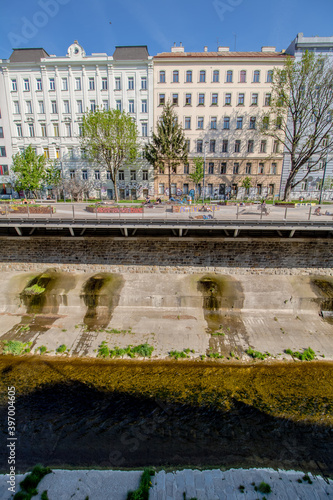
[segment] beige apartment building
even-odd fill
[[[182,44],[171,48],[171,53],[160,53],[154,57],[154,121],[155,127],[166,101],[172,102],[186,135],[189,163],[178,166],[172,176],[171,194],[180,196],[188,194],[195,186],[188,176],[193,169],[193,157],[200,156],[205,158],[205,195],[220,198],[242,197],[246,195],[253,198],[271,196],[279,192],[283,158],[283,150],[282,145],[266,136],[261,135],[258,129],[259,116],[270,106],[272,73],[274,68],[283,66],[287,56],[282,52],[276,52],[275,47],[262,47],[261,52],[230,52],[228,47],[219,47],[217,52],[208,52],[207,47],[201,52],[186,53]],[[168,196],[168,173],[155,173],[155,192],[164,197]],[[251,188],[246,191],[242,184],[246,177],[251,178]],[[202,184],[198,188],[202,195]]]

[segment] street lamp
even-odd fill
[[[322,202],[322,197],[324,186],[326,172],[328,160],[328,152],[327,152],[324,169],[322,182],[320,191],[319,204],[323,203]]]
[[[204,144],[204,156],[203,173],[203,192],[202,196],[203,200],[203,204],[204,204],[205,196],[205,172],[206,154],[206,147],[208,143],[208,141],[205,141]]]

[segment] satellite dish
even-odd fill
[[[310,182],[314,179],[312,178],[314,177],[310,176],[306,178],[308,179],[308,181]]]

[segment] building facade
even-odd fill
[[[249,197],[260,197],[273,196],[279,192],[283,157],[282,145],[267,137],[261,136],[258,127],[260,117],[270,105],[272,72],[275,67],[283,67],[287,55],[275,51],[275,47],[263,47],[261,52],[230,52],[228,47],[219,47],[217,52],[208,52],[207,48],[202,52],[189,53],[181,46],[173,46],[170,53],[162,53],[154,56],[154,124],[159,118],[164,105],[168,100],[172,103],[185,132],[188,149],[189,164],[178,166],[172,176],[171,191],[173,195],[187,194],[196,187],[187,175],[194,170],[193,158],[199,156],[205,158],[205,195],[217,198],[243,197],[246,193]],[[168,196],[168,174],[159,172],[155,178],[155,191],[161,196]],[[241,186],[246,177],[250,178],[251,186],[248,190]]]
[[[3,118],[0,118],[0,151],[1,155],[0,182],[3,192],[11,192],[10,169],[12,155],[23,150],[30,144],[38,154],[44,154],[46,158],[59,164],[64,180],[76,179],[88,184],[90,197],[114,198],[114,189],[109,174],[103,166],[90,164],[80,147],[80,137],[82,133],[82,119],[85,112],[99,108],[106,109],[119,109],[128,112],[137,125],[141,149],[140,157],[131,166],[120,171],[118,185],[120,198],[138,198],[154,193],[154,175],[153,170],[143,157],[142,152],[153,124],[153,63],[146,46],[135,46],[117,47],[111,57],[104,53],[88,55],[76,40],[68,49],[67,55],[62,57],[50,55],[43,49],[15,49],[8,60],[0,60],[0,104]]]
[[[331,66],[333,63],[333,36],[329,37],[305,37],[303,33],[299,33],[286,50],[286,54],[294,56],[296,63],[300,61],[305,51],[313,52],[317,55],[327,57]],[[317,171],[311,173],[291,191],[296,198],[313,199],[319,199],[321,186],[322,186],[325,167],[325,162],[321,162]],[[332,155],[327,158],[327,162],[324,182],[323,199],[329,200],[333,199],[333,160]],[[283,164],[281,183],[280,196],[284,194],[285,186],[291,169],[290,155],[285,154]],[[296,177],[296,182],[304,177],[305,170],[301,170]]]

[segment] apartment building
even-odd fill
[[[112,57],[103,52],[87,55],[81,45],[76,40],[68,49],[66,56],[49,55],[43,48],[27,49],[15,49],[8,60],[4,59],[0,60],[0,105],[2,113],[6,118],[0,118],[0,152],[1,156],[0,183],[3,192],[10,192],[10,168],[12,155],[32,144],[38,154],[44,154],[47,159],[59,162],[64,179],[78,178],[89,183],[89,193],[91,197],[114,198],[114,188],[109,174],[103,166],[89,163],[80,147],[83,114],[88,110],[116,108],[128,112],[137,125],[142,148],[140,156],[134,164],[120,171],[118,187],[121,198],[138,198],[154,192],[154,175],[153,170],[143,157],[142,152],[153,124],[153,63],[146,46],[126,46],[116,47]]]
[[[154,58],[154,124],[159,118],[164,105],[167,101],[171,102],[185,131],[190,163],[177,166],[172,176],[171,192],[175,195],[188,194],[195,186],[188,176],[193,169],[193,157],[200,156],[205,158],[205,195],[217,198],[228,198],[234,196],[272,196],[279,193],[283,154],[281,144],[267,137],[261,136],[258,127],[259,117],[270,107],[272,74],[274,67],[283,67],[286,57],[284,53],[276,52],[275,47],[262,47],[261,52],[230,52],[228,47],[219,47],[217,52],[211,52],[205,47],[203,52],[185,52],[185,48],[180,44],[171,48],[171,52],[157,54]],[[159,172],[155,177],[155,190],[161,196],[168,196],[168,174]],[[252,187],[246,191],[242,184],[246,177],[250,177]]]
[[[291,191],[294,197],[308,199],[318,199],[320,195],[320,189],[322,184],[325,170],[325,177],[323,198],[328,200],[333,199],[333,189],[329,188],[333,178],[333,159],[331,154],[327,158],[326,172],[325,169],[325,162],[321,162],[317,171],[311,173]],[[286,50],[286,54],[294,56],[296,63],[300,61],[305,51],[314,52],[316,55],[327,58],[329,64],[333,65],[333,36],[327,37],[321,37],[317,36],[311,37],[305,37],[302,32],[298,34]],[[282,196],[284,192],[287,179],[289,175],[291,166],[290,155],[286,154],[284,158],[281,180],[281,188],[280,195]],[[306,173],[306,169],[301,169],[296,177],[296,181],[301,180]]]

